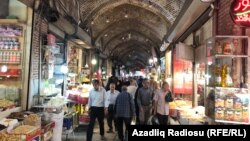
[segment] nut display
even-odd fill
[[[28,134],[38,128],[33,126],[27,125],[22,125],[20,126],[19,126],[12,131],[11,133],[14,134]]]
[[[41,117],[36,114],[30,114],[29,116],[24,119],[24,124],[34,126],[41,126]]]
[[[20,135],[12,135],[5,132],[1,133],[0,134],[0,141],[20,141]]]
[[[14,102],[4,99],[0,99],[0,107],[5,108],[9,107],[14,105]]]

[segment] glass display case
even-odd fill
[[[0,112],[15,108],[16,107],[20,107],[21,105],[21,94],[23,93],[23,89],[24,63],[23,57],[25,56],[24,42],[25,30],[25,26],[17,21],[18,20],[1,19],[0,22]]]
[[[249,57],[247,48],[249,39],[249,37],[245,36],[215,36],[215,37],[208,39],[206,43],[206,59],[205,90],[206,98],[205,102],[206,112],[205,110],[206,115],[215,121],[215,123],[221,123],[244,124],[250,124],[249,119],[249,102],[250,96],[249,91],[247,87],[247,71],[246,62]]]

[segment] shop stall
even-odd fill
[[[212,119],[213,119],[216,124],[250,124],[249,119],[249,103],[250,95],[246,79],[249,72],[244,72],[247,65],[245,62],[249,59],[249,51],[247,50],[249,43],[249,36],[216,36],[207,40],[206,45],[206,85],[205,89],[206,93],[206,99],[205,103],[206,107],[206,115]]]
[[[27,49],[25,45],[25,37],[26,25],[22,23],[15,19],[1,19],[0,22],[0,119],[7,116],[12,112],[19,111],[23,109],[26,104],[23,99],[28,95],[25,93],[27,89],[24,85],[24,80],[26,76],[27,78],[27,73],[24,68],[27,67],[28,64],[24,58],[27,53]]]

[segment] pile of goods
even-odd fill
[[[31,114],[27,116],[24,120],[24,124],[27,125],[35,126],[40,127],[41,125],[41,117],[36,114]]]
[[[34,126],[26,125],[21,125],[17,127],[9,133],[5,132],[1,132],[0,135],[0,140],[3,141],[24,141],[22,140],[27,141],[25,140],[29,141],[33,139],[35,137],[39,135],[40,135],[40,129]]]
[[[222,93],[220,94],[216,94],[215,97],[215,118],[218,120],[235,121],[240,122],[244,122],[248,123],[249,121],[249,99],[246,97],[244,97],[244,94],[233,94],[233,93],[225,95]],[[238,97],[239,96],[241,97]]]
[[[0,141],[20,141],[21,140],[19,135],[11,135],[5,132],[0,132]]]
[[[7,109],[14,108],[15,107],[15,103],[9,100],[4,99],[0,99],[0,111],[5,111]]]
[[[20,122],[20,120],[24,120],[25,116],[25,114],[21,112],[15,112],[11,113],[8,117],[8,118],[13,119],[18,119]]]
[[[28,134],[37,129],[37,127],[28,125],[23,125],[19,126],[12,131],[11,134],[26,134],[24,135]]]

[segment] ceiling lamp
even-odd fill
[[[97,61],[94,57],[94,60],[93,58],[91,62],[94,66],[97,62]]]
[[[153,2],[149,1],[149,7],[152,8],[152,3]]]
[[[108,16],[106,19],[106,23],[109,23],[110,21]]]
[[[109,35],[107,34],[103,35],[106,37]]]
[[[95,24],[94,23],[93,19],[92,18],[91,25]]]
[[[126,10],[125,13],[124,17],[127,18],[128,18],[128,12]]]

